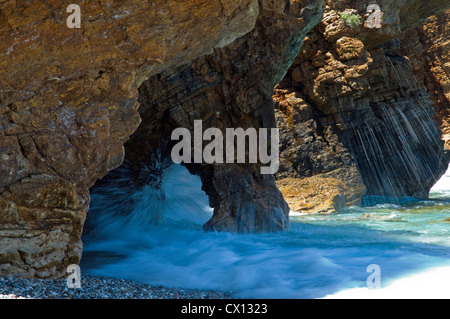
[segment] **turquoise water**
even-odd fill
[[[437,297],[450,298],[450,285],[446,285],[450,276],[450,222],[445,220],[450,217],[450,174],[446,174],[433,190],[431,200],[423,201],[406,198],[396,204],[379,204],[372,207],[354,207],[332,215],[302,215],[291,211],[289,232],[241,235],[228,233],[203,232],[201,226],[212,215],[207,196],[202,192],[199,178],[192,176],[181,166],[173,165],[164,173],[163,184],[165,199],[155,195],[154,190],[145,188],[133,195],[138,204],[129,216],[118,215],[115,207],[99,194],[93,194],[89,221],[95,225],[95,236],[83,236],[85,244],[81,267],[83,273],[116,277],[171,287],[216,289],[233,292],[237,298],[321,298],[341,293],[351,297],[362,297],[361,288],[367,290],[368,265],[377,264],[381,271],[381,289],[375,289],[380,297],[401,297],[414,291],[422,297],[427,297],[423,284],[435,284],[431,288]],[[440,271],[433,273],[439,280],[431,281],[429,269]],[[409,277],[407,289],[397,283]],[[117,190],[117,196],[121,196],[124,190]],[[396,290],[390,287],[401,287]]]

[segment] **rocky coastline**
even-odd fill
[[[367,3],[357,0],[310,0],[112,1],[106,0],[83,4],[82,30],[67,27],[66,2],[0,1],[0,276],[10,275],[25,278],[62,278],[69,264],[79,264],[83,249],[82,237],[92,195],[114,184],[138,191],[148,184],[158,190],[164,168],[171,164],[171,132],[180,126],[192,132],[196,120],[201,120],[206,128],[280,128],[280,169],[274,174],[260,174],[262,163],[198,163],[185,165],[189,172],[199,176],[214,213],[204,227],[206,231],[249,233],[286,231],[289,227],[289,211],[328,213],[359,204],[363,195],[427,198],[431,187],[445,171],[449,162],[448,142],[449,94],[448,16],[449,0],[377,0],[383,14],[381,27],[370,27]],[[114,196],[110,200],[121,202],[122,214],[130,214],[135,204],[132,196]],[[14,288],[14,281],[1,276],[0,286]],[[5,295],[21,295],[20,290],[3,291]],[[175,292],[161,292],[161,296],[175,296]],[[354,17],[350,25],[343,17]],[[104,280],[92,277],[92,282]]]
[[[0,277],[0,299],[227,299],[234,298],[232,292],[224,292],[208,290],[187,289],[153,286],[127,280],[88,275],[81,276],[81,288],[68,288],[66,279],[32,279],[20,278],[9,276]]]

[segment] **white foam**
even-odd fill
[[[442,267],[436,267],[417,274],[411,275],[394,281],[384,288],[355,288],[343,290],[337,293],[326,296],[324,299],[450,299],[450,266],[444,266]]]
[[[321,298],[328,295],[329,298],[407,298],[417,295],[447,297],[450,277],[448,239],[448,223],[425,223],[421,214],[413,214],[409,217],[389,206],[388,213],[379,213],[379,209],[363,208],[341,214],[304,217],[305,213],[291,211],[290,216],[304,216],[292,219],[289,231],[276,233],[241,234],[203,231],[202,224],[212,216],[208,198],[201,188],[200,177],[191,175],[183,166],[173,166],[165,171],[162,182],[162,193],[147,187],[130,195],[130,191],[121,189],[110,191],[114,196],[96,196],[92,204],[97,208],[97,215],[87,214],[96,221],[94,234],[102,235],[92,238],[84,237],[84,251],[115,253],[124,257],[97,265],[93,265],[87,273],[83,267],[82,273],[134,280],[150,284],[182,288],[215,289],[234,292],[240,298]],[[352,288],[364,287],[369,274],[365,271],[370,264],[380,264],[382,289]],[[120,210],[121,206],[111,205],[107,198],[133,196],[136,204],[130,214],[113,213],[113,209]],[[406,219],[412,218],[412,222],[390,223],[381,220],[356,218],[362,213],[383,215],[387,220],[401,217]],[[438,265],[447,267],[428,273],[422,271]],[[420,234],[416,231],[428,231],[430,234]],[[444,219],[439,210],[437,219]],[[424,243],[434,240],[433,246]]]
[[[431,193],[436,192],[440,192],[445,191],[450,192],[450,167],[449,167],[446,172],[436,183],[431,189],[430,191]]]
[[[303,216],[308,215],[307,213],[303,213],[291,210],[290,209],[289,215],[290,217]]]

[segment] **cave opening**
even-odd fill
[[[213,210],[209,205],[208,195],[202,190],[202,183],[199,176],[191,173],[185,166],[171,162],[165,160],[165,163],[154,163],[160,168],[161,174],[157,177],[149,173],[147,177],[148,183],[137,188],[131,177],[130,170],[127,165],[123,165],[109,173],[104,180],[99,180],[91,189],[91,198],[90,205],[83,231],[82,239],[84,247],[80,265],[87,270],[119,260],[127,255],[121,253],[123,243],[129,243],[139,244],[139,236],[143,237],[154,232],[162,232],[166,229],[168,234],[176,234],[177,229],[197,231],[202,229],[203,225],[213,216]],[[116,245],[116,248],[107,247]]]
[[[157,177],[148,175],[149,183],[138,187],[126,175],[127,166],[122,166],[108,174],[108,182],[99,181],[91,190],[91,200],[83,234],[85,237],[110,236],[120,232],[124,233],[137,227],[142,230],[156,226],[161,227],[188,227],[199,228],[212,217],[212,209],[209,205],[208,195],[202,190],[202,183],[198,175],[191,174],[185,166],[171,162],[161,167],[161,175]]]

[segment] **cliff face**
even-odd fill
[[[443,133],[442,137],[445,142],[445,147],[450,148],[450,69],[450,9],[436,16],[430,17],[426,23],[418,27],[406,32],[400,37],[401,49],[401,54],[407,55],[411,63],[414,74],[420,86],[427,90],[433,103],[435,110],[435,119]]]
[[[69,29],[66,25],[66,4],[62,1],[54,1],[50,4],[30,1],[0,1],[0,151],[0,273],[42,277],[63,275],[67,265],[78,262],[82,250],[81,235],[89,203],[89,188],[109,171],[121,164],[124,158],[124,144],[140,124],[138,89],[144,80],[158,74],[170,74],[172,70],[214,50],[228,45],[254,29],[259,16],[260,26],[251,36],[216,54],[228,54],[231,58],[222,67],[224,72],[241,69],[239,65],[230,66],[233,48],[239,49],[235,56],[247,67],[255,60],[275,59],[266,81],[269,85],[284,73],[300,44],[302,33],[312,27],[313,19],[320,11],[321,1],[269,1],[265,0],[169,1],[103,1],[80,4],[82,14],[81,29]],[[282,214],[287,209],[281,195],[274,195],[280,204]],[[256,96],[253,102],[270,101],[270,94],[261,98]],[[280,41],[276,40],[276,31],[284,32],[286,38]],[[245,52],[254,45],[253,53],[261,56],[250,56]],[[237,99],[237,92],[231,91],[227,99]],[[259,45],[273,50],[266,55]],[[151,113],[145,115],[145,105],[141,112],[144,117],[152,117]],[[257,112],[258,105],[254,103],[252,111]],[[273,185],[274,181],[268,178],[266,184]],[[240,113],[233,123],[238,124]]]
[[[0,274],[43,277],[62,276],[68,265],[79,262],[82,246],[80,238],[88,209],[90,188],[110,171],[119,166],[94,186],[92,193],[114,181],[135,189],[149,183],[158,188],[161,170],[169,164],[170,134],[177,126],[192,130],[193,120],[202,120],[205,127],[269,128],[282,124],[283,136],[294,135],[295,142],[284,138],[281,177],[315,176],[321,171],[323,180],[332,178],[336,191],[333,201],[338,207],[359,199],[365,185],[378,187],[385,170],[397,171],[409,162],[418,164],[413,168],[431,166],[415,182],[426,186],[436,177],[442,163],[441,146],[435,139],[439,132],[430,124],[431,110],[422,90],[409,81],[409,69],[392,47],[379,48],[381,44],[398,36],[401,30],[412,27],[422,19],[442,8],[442,1],[379,1],[383,11],[383,26],[380,30],[352,29],[341,24],[338,13],[348,8],[365,15],[365,4],[360,1],[329,1],[324,20],[308,37],[289,75],[278,88],[277,117],[274,113],[272,96],[274,85],[280,82],[297,55],[305,35],[321,19],[322,0],[283,0],[105,1],[81,3],[82,29],[69,29],[66,25],[66,3],[62,1],[41,2],[0,0]],[[259,174],[260,164],[193,164],[186,167],[193,173],[200,175],[215,215],[204,228],[245,232],[286,229],[289,209],[272,176]],[[361,169],[381,155],[388,160],[384,166],[369,166],[375,171],[365,172]],[[406,179],[394,174],[390,180],[401,191]],[[436,152],[437,156],[418,159],[412,155],[417,150],[423,153]],[[396,138],[383,145],[384,129],[389,130]],[[422,194],[424,189],[413,186],[404,193]],[[419,128],[415,140],[410,131],[411,126]],[[121,201],[125,213],[131,202]],[[402,146],[408,155],[397,157]],[[312,180],[310,185],[320,185],[322,180]],[[372,173],[379,179],[366,181]],[[291,103],[298,110],[289,114]],[[292,184],[278,184],[292,190]],[[416,122],[403,122],[403,116]],[[310,156],[305,161],[299,153]],[[408,76],[399,79],[401,71]],[[411,137],[415,143],[404,142]]]
[[[63,274],[68,264],[79,262],[82,246],[80,238],[89,202],[89,189],[97,179],[122,163],[124,152],[123,145],[140,124],[137,99],[139,86],[148,77],[225,45],[253,29],[259,12],[258,2],[253,0],[225,1],[135,1],[88,2],[81,4],[82,20],[81,29],[69,29],[66,25],[66,2],[53,0],[51,4],[32,1],[0,1],[0,210],[0,273],[45,277]]]
[[[171,163],[170,152],[174,144],[171,140],[171,132],[178,127],[187,128],[194,137],[194,120],[202,120],[202,131],[212,128],[218,128],[225,134],[225,128],[276,128],[272,98],[273,88],[281,79],[294,59],[307,32],[320,21],[322,10],[319,2],[312,2],[309,10],[293,4],[289,6],[263,1],[254,30],[223,48],[215,49],[213,53],[196,59],[190,63],[161,73],[148,79],[140,88],[140,112],[143,122],[127,143],[125,161],[119,170],[110,174],[91,190],[102,192],[106,185],[133,179],[132,187],[139,188],[147,182],[158,188],[163,168]],[[209,197],[210,206],[214,208],[214,217],[203,227],[207,230],[220,230],[243,232],[275,231],[284,230],[288,227],[289,208],[276,186],[274,176],[260,173],[261,164],[227,163],[222,164],[212,163],[185,164],[191,173],[200,175],[204,190]],[[131,201],[127,206],[130,210],[134,206]]]
[[[358,203],[363,195],[410,196],[426,198],[431,187],[446,170],[448,162],[441,139],[441,132],[432,120],[434,112],[432,102],[424,88],[418,85],[411,63],[399,53],[400,45],[397,39],[401,30],[410,27],[411,19],[403,16],[404,9],[385,3],[379,3],[383,14],[381,29],[368,29],[364,6],[356,1],[328,1],[322,22],[309,33],[295,61],[285,78],[275,89],[274,97],[278,124],[282,128],[281,165],[276,178],[292,210],[312,212],[328,212],[338,210]],[[419,54],[424,51],[432,52],[435,61],[441,62],[440,67],[430,68],[430,63],[422,62],[422,73],[436,77],[444,68],[446,41],[442,41],[433,49],[423,49],[416,57],[421,62]],[[354,26],[346,25],[341,13],[359,15],[361,24]],[[446,20],[433,18],[435,28],[443,31]],[[325,192],[330,196],[319,201],[321,205],[310,205],[312,199],[320,197]],[[402,54],[413,54],[414,43],[403,48]],[[440,110],[447,110],[448,103],[444,103]],[[435,44],[426,34],[422,38]],[[404,36],[406,43],[410,39],[408,33]],[[426,24],[421,30],[431,30]],[[441,88],[446,85],[446,81],[441,81]],[[429,91],[434,92],[434,87],[428,86]],[[391,18],[398,15],[400,19]]]

